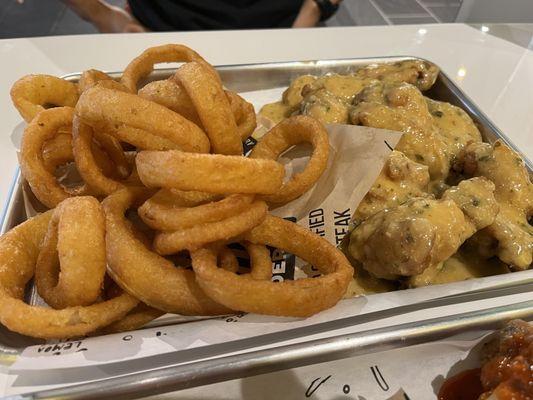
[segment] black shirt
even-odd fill
[[[277,28],[282,27],[290,27],[295,19],[304,0],[129,0],[128,2],[133,15],[147,28],[154,31],[193,30],[208,30]]]

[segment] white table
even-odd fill
[[[458,85],[524,153],[528,158],[533,159],[533,53],[525,48],[462,24],[441,25],[331,28],[296,30],[279,30],[141,34],[125,35],[96,35],[0,40],[0,50],[2,70],[0,85],[0,108],[3,112],[0,123],[3,133],[0,137],[0,157],[2,168],[0,176],[0,201],[6,202],[18,164],[11,136],[13,129],[22,121],[9,99],[9,89],[16,79],[28,73],[45,73],[59,75],[91,68],[111,71],[120,70],[135,56],[148,46],[172,42],[190,45],[214,65],[280,61],[402,55],[411,55],[425,58],[439,65]],[[275,380],[268,383],[257,383],[265,389],[276,384]],[[0,387],[6,378],[0,374]],[[278,374],[275,379],[285,379]],[[203,393],[200,388],[195,394]]]

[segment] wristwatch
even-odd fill
[[[317,5],[320,11],[321,16],[320,19],[321,22],[326,20],[328,19],[335,14],[339,7],[339,4],[334,4],[329,0],[314,0],[314,1]]]

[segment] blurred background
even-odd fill
[[[379,25],[414,24],[464,22],[473,24],[482,23],[509,23],[524,24],[533,22],[533,0],[344,0],[336,14],[325,23],[326,26]],[[74,34],[90,34],[99,32],[94,26],[83,20],[63,2],[58,0],[0,0],[0,38],[7,38]],[[120,7],[125,7],[126,0],[107,0],[109,4]],[[271,0],[274,2],[283,0]]]

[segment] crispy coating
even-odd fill
[[[26,221],[0,237],[0,322],[11,330],[22,334],[40,338],[67,338],[86,335],[121,318],[137,305],[138,300],[127,294],[123,294],[106,301],[83,307],[70,307],[60,310],[36,306],[30,306],[22,301],[26,285],[34,274],[35,266],[39,251],[39,244],[44,237],[53,211],[49,211]]]
[[[208,152],[210,146],[208,138],[200,128],[185,118],[161,105],[142,98],[136,95],[102,87],[98,85],[87,90],[81,95],[76,107],[76,113],[90,126],[97,131],[103,131],[142,149],[154,149],[159,150],[179,148],[185,151],[196,152]]]
[[[212,75],[206,67],[199,63],[193,62],[189,62],[178,69],[176,73],[172,79],[180,83],[189,96],[190,100],[194,106],[211,143],[211,151],[218,154],[235,155],[241,155],[243,150],[241,139],[237,131],[237,125],[228,100],[223,89],[221,82]]]
[[[270,204],[277,206],[285,204],[299,197],[314,185],[326,169],[329,155],[329,144],[327,131],[317,120],[304,116],[295,116],[281,122],[264,135],[249,154],[251,159],[266,159],[277,160],[281,154],[293,146],[303,143],[309,143],[313,148],[312,154],[305,168],[302,172],[294,174],[287,182],[283,183],[282,187],[273,194],[261,197]]]
[[[230,156],[215,154],[199,154],[187,153],[175,150],[167,151],[140,151],[136,158],[137,169],[142,182],[148,187],[159,187],[198,191],[221,194],[231,193],[270,194],[276,193],[280,189],[285,172],[283,166],[276,161],[264,159],[254,159],[237,156]]]
[[[264,222],[245,235],[245,239],[252,243],[269,245],[295,254],[316,266],[323,275],[316,278],[306,278],[293,281],[273,282],[266,280],[257,280],[245,275],[238,275],[217,267],[217,255],[215,249],[208,247],[192,252],[193,267],[199,284],[210,297],[228,307],[244,311],[270,315],[306,317],[333,306],[342,298],[353,274],[353,269],[342,253],[324,239],[306,229],[288,221],[268,215]]]
[[[154,249],[160,254],[164,255],[175,254],[183,250],[196,250],[211,243],[220,241],[226,242],[248,231],[262,222],[267,214],[268,206],[262,201],[255,201],[242,212],[214,222],[208,222],[196,225],[190,228],[169,232],[161,232],[156,235],[153,245]]]
[[[200,63],[205,66],[216,79],[220,80],[218,74],[211,65],[204,60],[198,53],[184,45],[176,44],[167,44],[158,46],[151,47],[145,50],[138,56],[131,61],[125,69],[120,82],[129,89],[133,93],[137,93],[137,88],[140,81],[148,76],[153,70],[156,63],[187,62],[194,61]]]
[[[459,183],[459,187],[453,187],[446,192],[440,201],[429,198],[414,198],[399,206],[384,210],[372,216],[357,226],[351,234],[348,250],[352,256],[362,264],[365,269],[377,277],[394,280],[402,276],[410,276],[420,274],[430,266],[439,264],[455,253],[460,245],[477,231],[492,223],[498,211],[498,206],[493,196],[494,185],[485,178],[476,178]]]
[[[141,97],[164,106],[186,118],[200,127],[202,126],[196,110],[189,97],[180,84],[173,80],[168,79],[166,80],[159,80],[148,83],[140,89],[137,94]]]
[[[191,207],[191,204],[184,205],[180,200],[180,196],[176,196],[173,192],[165,189],[161,189],[138,209],[138,213],[145,223],[152,228],[163,231],[168,231],[191,228],[195,225],[219,221],[235,215],[245,210],[250,205],[253,200],[254,196],[239,194],[230,195],[220,200],[195,205]]]
[[[230,310],[216,303],[208,297],[204,293],[196,283],[194,273],[184,268],[177,268],[174,264],[150,250],[134,234],[124,216],[125,212],[137,202],[141,202],[150,196],[151,192],[141,189],[123,189],[108,196],[102,204],[106,220],[106,245],[109,273],[115,282],[127,292],[133,294],[146,304],[164,311],[187,315],[216,315],[231,312]]]
[[[60,134],[60,129],[65,128],[69,130],[71,129],[74,112],[73,108],[69,107],[58,107],[42,111],[33,119],[25,130],[22,139],[20,159],[21,171],[31,188],[36,197],[45,205],[51,209],[65,199],[72,196],[90,194],[92,190],[86,185],[84,185],[73,188],[65,188],[57,181],[55,177],[46,166],[41,153],[44,143]]]
[[[174,80],[168,79],[166,80],[152,81],[141,88],[138,93],[139,96],[162,105],[183,116],[193,122],[200,127],[203,127],[202,123],[195,108],[190,98],[178,82]],[[225,89],[225,94],[229,103],[236,125],[236,129],[242,141],[246,140],[253,132],[257,125],[255,111],[253,105],[234,92]]]
[[[29,123],[38,113],[52,106],[63,106],[74,107],[78,99],[78,91],[77,87],[74,83],[49,75],[27,75],[15,82],[10,92],[13,103],[25,121]]]
[[[99,298],[106,269],[105,240],[105,223],[100,204],[96,198],[80,196],[64,200],[55,208],[40,250],[35,269],[35,282],[39,295],[45,300],[47,304],[57,309],[73,306],[86,306],[92,304]]]

